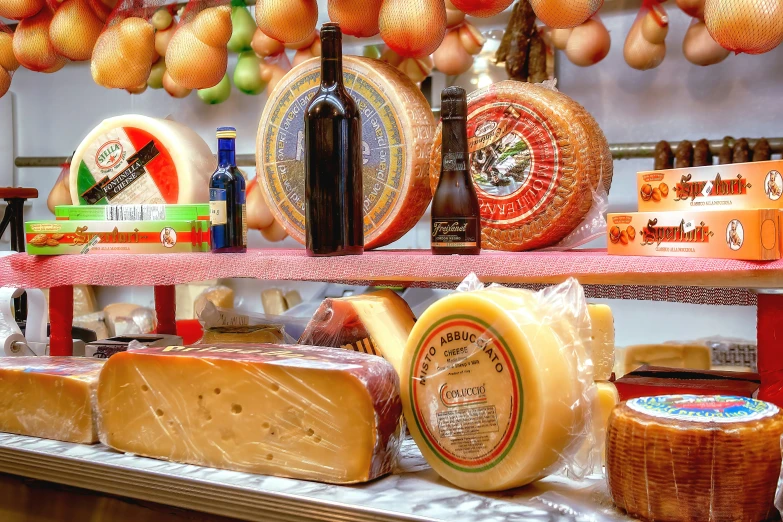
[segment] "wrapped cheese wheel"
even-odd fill
[[[177,122],[138,115],[126,115],[107,119],[90,132],[77,149],[72,160],[69,180],[71,197],[74,204],[154,204],[195,203],[208,201],[209,177],[216,167],[216,161],[209,147],[193,130]]]
[[[512,81],[506,81],[472,92],[468,98],[468,146],[471,154],[470,168],[481,207],[482,231],[482,246],[489,249],[520,251],[553,245],[570,233],[580,223],[592,206],[594,191],[609,193],[613,170],[611,154],[604,135],[591,115],[580,105],[567,96],[544,86]],[[430,177],[432,192],[436,189],[441,167],[441,131],[439,125],[431,157]]]

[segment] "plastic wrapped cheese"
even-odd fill
[[[95,391],[103,361],[87,358],[65,357],[2,357],[0,361],[0,431],[51,439],[88,444],[97,442],[97,424],[95,408]]]
[[[216,161],[208,145],[190,128],[173,121],[138,115],[124,115],[106,119],[90,132],[77,149],[72,159],[69,179],[71,197],[74,204],[153,204],[200,203],[208,201],[209,178],[216,168]]]
[[[744,397],[724,396],[667,395],[632,399],[615,408],[610,416],[607,437],[607,476],[612,499],[619,508],[636,517],[651,521],[692,522],[763,521],[777,515],[773,503],[781,465],[780,439],[783,432],[783,414],[776,405]]]
[[[401,389],[405,415],[411,434],[428,462],[442,477],[459,487],[477,491],[494,491],[522,486],[553,473],[572,463],[591,433],[590,420],[595,391],[587,344],[590,337],[589,317],[581,286],[572,278],[565,283],[536,293],[499,287],[492,287],[453,294],[436,302],[423,313],[412,330],[403,355]]]
[[[571,233],[587,215],[594,203],[594,195],[607,195],[612,180],[613,164],[606,137],[586,109],[564,94],[540,84],[512,81],[503,81],[475,91],[468,96],[467,134],[470,156],[470,170],[479,199],[482,224],[482,246],[489,249],[519,251],[553,245]],[[431,157],[430,176],[432,192],[436,190],[441,168],[441,125],[436,133]]]
[[[98,403],[101,420],[100,440],[116,450],[167,460],[226,469],[333,483],[365,482],[391,471],[397,459],[402,431],[398,376],[391,365],[383,359],[349,351],[304,346],[229,344],[230,345],[152,348],[122,352],[110,357],[102,373],[98,390]]]

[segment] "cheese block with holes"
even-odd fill
[[[208,202],[209,179],[217,164],[215,158],[206,142],[190,128],[173,121],[132,114],[106,119],[90,132],[77,149],[72,159],[69,179],[72,204],[175,204]]]
[[[594,193],[608,192],[612,177],[612,158],[604,135],[591,115],[580,105],[566,95],[538,84],[512,81],[503,81],[475,91],[468,96],[467,136],[470,154],[470,170],[479,199],[482,225],[482,246],[489,249],[518,251],[544,247],[557,243],[576,228],[592,207]],[[431,189],[436,190],[441,168],[441,129],[439,125],[432,151],[430,169]]]
[[[89,358],[67,357],[1,357],[0,362],[0,431],[63,441],[89,444],[97,441],[97,417],[95,409],[95,393],[98,381],[98,376],[104,361]]]
[[[231,344],[214,346],[166,347],[131,350],[111,356],[101,374],[98,390],[98,405],[102,420],[100,438],[103,443],[120,451],[189,464],[333,483],[352,483],[368,481],[391,471],[399,451],[401,419],[398,377],[391,365],[383,359],[349,351],[315,347],[257,344]]]
[[[415,322],[415,316],[404,299],[392,290],[384,289],[375,292],[349,297],[325,299],[314,314],[300,338],[299,343],[320,346],[339,347],[385,357],[399,373],[406,342]]]
[[[361,114],[362,136],[364,213],[364,244],[367,249],[379,247],[396,241],[412,228],[424,214],[432,196],[429,187],[429,159],[435,124],[429,104],[416,85],[394,67],[376,60],[353,56],[343,56],[343,73],[345,87],[356,103]],[[269,208],[288,235],[305,244],[304,110],[320,84],[320,58],[313,58],[293,68],[278,84],[265,105],[257,136],[257,163],[259,170],[259,183]]]
[[[692,522],[764,521],[778,515],[773,503],[781,466],[780,438],[783,433],[783,414],[776,405],[744,397],[724,396],[667,395],[632,399],[615,408],[610,416],[607,437],[607,475],[612,500],[621,509],[635,517],[650,521]]]

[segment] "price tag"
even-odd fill
[[[688,220],[690,221],[686,221],[683,225],[683,230],[685,233],[689,233],[691,231],[695,230],[696,226],[694,220]]]
[[[711,181],[708,181],[705,185],[703,190],[702,191],[702,196],[707,197],[711,192],[714,185]]]

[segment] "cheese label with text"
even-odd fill
[[[509,452],[517,437],[521,426],[523,392],[519,370],[511,350],[504,339],[491,326],[469,315],[451,315],[433,324],[414,351],[410,377],[412,384],[410,400],[415,422],[429,447],[444,463],[460,471],[483,472],[499,464]]]
[[[148,132],[132,127],[118,127],[96,138],[85,150],[78,172],[77,183],[79,198],[78,203],[83,205],[106,204],[170,204],[177,203],[179,189],[175,164],[168,151],[160,141]]]
[[[694,422],[709,422],[724,423],[747,422],[755,421],[775,415],[779,412],[779,408],[772,404],[745,397],[716,395],[712,396],[680,395],[661,396],[637,398],[627,401],[628,407],[635,411],[658,418]]]

